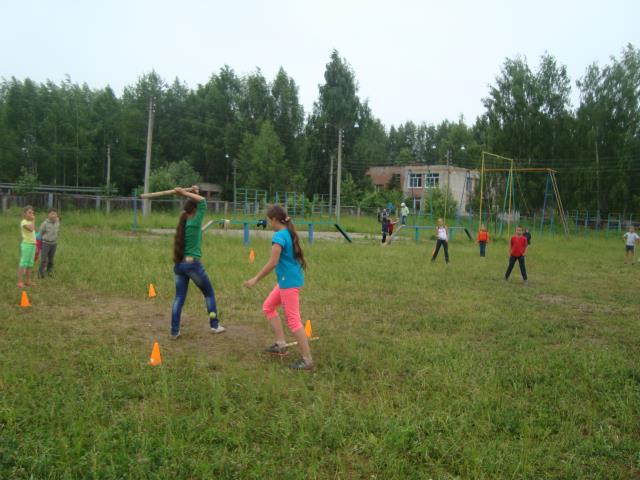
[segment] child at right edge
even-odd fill
[[[518,262],[522,277],[526,286],[527,284],[527,275],[525,263],[525,256],[527,249],[527,239],[522,234],[522,227],[519,225],[516,229],[515,235],[511,238],[510,247],[510,254],[508,267],[504,277],[507,282],[516,262]]]

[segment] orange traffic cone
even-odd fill
[[[312,337],[312,330],[311,321],[309,320],[307,320],[305,324],[305,332],[307,337],[310,338]]]
[[[153,284],[149,284],[148,295],[149,298],[154,298],[156,297],[156,293],[155,288]]]
[[[154,342],[149,362],[149,365],[154,366],[160,365],[162,362],[160,351],[159,344],[158,342]]]
[[[29,307],[31,307],[28,296],[26,291],[23,290],[22,292],[20,304],[20,307],[24,308]]]
[[[249,258],[249,262],[252,263],[254,262],[255,258],[255,254],[253,249],[250,250]]]

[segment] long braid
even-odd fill
[[[296,229],[290,217],[288,216],[286,211],[280,205],[272,205],[267,211],[267,217],[275,219],[285,226],[291,235],[295,257],[305,271],[307,266],[304,255]]]
[[[185,204],[182,213],[181,213],[174,238],[173,259],[175,264],[182,262],[184,258],[185,240],[185,235],[186,221],[189,215],[194,212],[198,204],[194,201],[190,199]]]

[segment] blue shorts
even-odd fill
[[[626,252],[634,252],[635,246],[633,245],[626,245]]]

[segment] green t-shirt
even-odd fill
[[[201,252],[202,236],[201,226],[206,210],[206,200],[203,200],[198,203],[195,215],[191,218],[187,219],[185,227],[185,245],[184,256],[191,256],[197,258],[201,258],[202,254]]]

